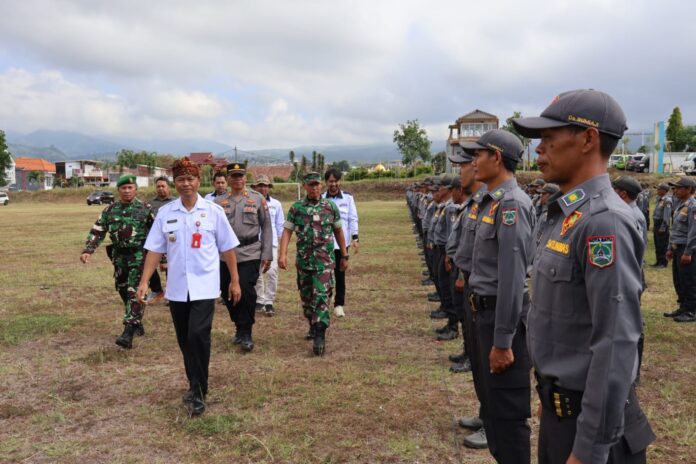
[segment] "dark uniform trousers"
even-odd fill
[[[494,374],[490,372],[489,355],[493,346],[495,322],[495,297],[484,297],[485,303],[475,296],[475,312],[473,318],[474,329],[477,344],[478,370],[480,387],[477,392],[482,409],[482,417],[491,454],[500,464],[517,463],[529,464],[531,457],[531,449],[530,440],[531,430],[527,420],[531,415],[530,403],[531,399],[530,374],[531,366],[526,343],[526,327],[522,319],[518,324],[511,346],[514,357],[514,363],[502,373]],[[527,311],[529,306],[529,298],[525,295],[523,311]]]
[[[656,256],[656,264],[661,265],[667,265],[667,260],[665,256],[668,249],[669,239],[670,235],[668,229],[663,232],[664,233],[658,232],[661,226],[663,221],[657,219],[654,224],[653,231],[655,248]]]
[[[646,462],[646,450],[649,444],[656,438],[641,408],[633,386],[632,385],[624,413],[624,435],[611,447],[607,464],[642,464]],[[554,412],[550,403],[542,401],[541,424],[539,431],[539,449],[538,464],[565,464],[572,451],[576,433],[576,421],[580,411],[572,417],[558,417]],[[581,398],[582,392],[576,392]]]
[[[439,283],[437,277],[436,273],[437,271],[434,262],[435,246],[431,250],[428,246],[427,239],[424,246],[424,254],[427,268],[430,274],[431,279],[435,285],[438,295],[440,295]]]
[[[433,245],[434,249],[434,262],[438,293],[440,297],[441,305],[444,310],[448,315],[449,322],[452,326],[456,326],[457,322],[457,317],[453,307],[453,302],[450,287],[450,273],[446,272],[444,261],[446,255],[444,245]]]
[[[464,293],[456,291],[456,281],[459,275],[460,271],[453,263],[452,268],[449,274],[449,288],[452,300],[452,304],[454,320],[454,325],[461,325],[461,327],[464,345],[464,353],[468,355],[469,353],[466,340],[466,330],[464,300]]]
[[[161,278],[157,270],[155,270],[152,275],[149,282],[149,286],[152,291],[156,293],[160,293],[163,292],[163,286],[162,288]]]
[[[696,258],[692,260],[690,264],[682,265],[680,261],[685,249],[685,245],[677,245],[673,250],[672,268],[673,278],[673,282],[678,298],[679,306],[679,310],[683,312],[696,312]]]
[[[229,313],[231,319],[235,324],[238,336],[246,334],[251,335],[252,327],[255,322],[255,310],[257,295],[255,288],[259,276],[260,268],[260,260],[251,260],[246,262],[237,263],[241,292],[241,298],[238,304],[233,305],[229,297],[228,290],[231,278],[227,265],[223,262],[220,263],[220,275],[221,295]]]
[[[336,265],[334,269],[335,283],[335,287],[334,306],[341,306],[345,305],[345,295],[346,291],[345,278],[345,271],[340,271],[340,264],[342,256],[340,248],[334,250],[334,256]],[[349,247],[346,247],[347,251],[349,250]]]
[[[211,347],[211,332],[214,310],[214,299],[190,301],[185,302],[170,301],[169,305],[178,343],[183,356],[186,373],[192,391],[199,391],[205,395],[208,390],[208,370]]]
[[[474,314],[470,301],[472,297],[472,293],[468,285],[469,273],[464,271],[465,283],[463,305],[465,318],[464,323],[466,335],[465,338],[465,348],[468,352],[472,370],[472,374],[475,392],[479,403],[479,408],[478,417],[482,419],[485,415],[484,405],[481,399],[483,396],[483,385],[481,380],[478,341],[479,338],[475,329]]]

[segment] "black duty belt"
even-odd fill
[[[553,379],[543,377],[535,372],[535,376],[537,380],[537,384],[536,388],[539,396],[542,407],[553,413],[560,418],[571,418],[576,417],[580,414],[583,392],[565,389],[555,385]]]
[[[253,244],[258,242],[259,241],[259,237],[257,235],[256,237],[245,239],[239,239],[240,243],[239,247],[245,247]]]
[[[680,249],[681,248],[685,248],[685,244],[673,244],[675,243],[671,244],[671,248],[674,250]]]
[[[472,311],[477,312],[489,310],[494,311],[496,307],[497,296],[483,296],[472,293],[469,295]]]

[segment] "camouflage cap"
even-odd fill
[[[227,172],[228,176],[231,175],[239,174],[244,175],[246,174],[246,169],[244,164],[235,163],[231,163],[227,165]]]
[[[117,182],[117,187],[120,187],[124,185],[133,184],[137,187],[136,176],[132,174],[128,174],[120,177]]]
[[[267,175],[259,175],[258,179],[255,180],[252,184],[252,186],[265,185],[272,187],[273,185]]]
[[[322,183],[321,182],[321,175],[317,172],[312,171],[307,173],[303,176],[303,180],[304,184]]]

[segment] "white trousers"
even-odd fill
[[[260,273],[255,287],[257,295],[256,303],[262,305],[271,304],[275,301],[278,279],[278,248],[273,246],[273,258],[270,269],[265,273]]]

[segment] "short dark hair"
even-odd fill
[[[609,158],[619,143],[619,139],[613,136],[606,134],[602,132],[599,132],[600,152],[603,158]],[[575,134],[583,132],[589,128],[573,125],[569,125],[568,128]]]
[[[155,179],[155,184],[156,184],[161,181],[163,181],[167,183],[168,186],[169,184],[169,179],[165,176],[161,176]]]
[[[501,161],[504,168],[508,171],[514,174],[516,172],[518,161],[511,158],[504,156],[500,151],[501,155]],[[491,150],[489,149],[484,150],[487,152],[489,157],[495,155],[496,151]]]
[[[623,191],[629,198],[629,199],[634,200],[637,198],[638,194],[635,194],[627,190],[621,188],[617,188],[617,190]]]
[[[213,181],[219,177],[225,178],[226,181],[227,176],[224,172],[220,171],[218,171],[214,174],[213,179]]]
[[[325,173],[324,178],[327,182],[332,175],[336,180],[341,180],[342,176],[342,172],[336,168],[329,168]]]

